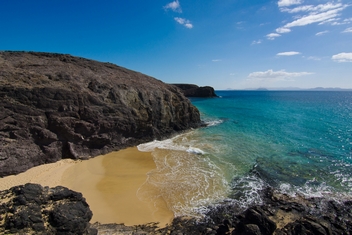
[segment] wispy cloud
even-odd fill
[[[164,6],[164,9],[167,10],[171,9],[171,10],[175,12],[182,13],[182,10],[180,4],[178,0],[174,0],[176,1],[171,2]]]
[[[326,31],[322,31],[315,34],[316,36],[320,36],[325,34],[329,32],[328,30],[324,30]]]
[[[309,75],[314,73],[306,72],[287,72],[284,70],[274,71],[271,69],[268,70],[263,72],[254,72],[249,74],[248,76],[248,80],[265,81],[272,81],[270,82],[277,81],[291,81],[295,80],[292,78],[297,77]]]
[[[267,39],[271,40],[275,40],[274,39],[281,36],[280,34],[276,33],[271,33],[266,35]]]
[[[352,23],[352,18],[346,18],[348,19],[344,19],[343,22],[347,24]]]
[[[255,45],[263,43],[262,42],[262,40],[254,40],[251,44],[251,45]]]
[[[280,8],[280,11],[285,12],[291,13],[310,12],[318,13],[319,12],[325,12],[333,9],[337,9],[343,7],[347,7],[347,5],[344,5],[340,3],[333,3],[329,2],[325,4],[320,4],[315,6],[313,5],[306,5],[300,6],[293,8]]]
[[[282,27],[281,28],[277,28],[276,31],[278,33],[282,33],[280,34],[285,33],[291,32],[291,29]]]
[[[350,28],[346,28],[343,32],[342,30],[342,33],[352,33],[352,27],[348,27]]]
[[[346,7],[340,7],[338,8],[323,12],[314,12],[310,14],[303,16],[291,22],[286,24],[283,28],[290,28],[294,27],[310,25],[310,24],[323,22],[328,20],[335,19],[335,17],[339,16],[339,13]]]
[[[293,20],[287,23],[280,27],[275,30],[277,34],[282,34],[291,32],[293,27],[299,27],[306,26],[312,24],[324,24],[337,25],[346,24],[352,22],[350,18],[342,20],[340,17],[343,10],[350,6],[339,2],[328,2],[323,4],[313,5],[300,5],[304,2],[300,0],[279,0],[278,4],[280,11],[288,13],[293,14]],[[272,40],[276,37],[271,37],[267,35],[268,40]],[[325,33],[325,31],[316,34],[317,36],[321,35]],[[293,6],[295,5],[299,5],[300,6]]]
[[[277,56],[292,56],[302,54],[300,52],[292,51],[288,51],[290,52],[285,52],[277,53]]]
[[[302,0],[279,0],[278,2],[278,6],[280,7],[284,7],[294,5],[301,4],[302,2]]]
[[[223,60],[220,59],[213,59],[212,62],[219,62]]]
[[[307,59],[308,60],[312,60],[319,61],[322,59],[320,57],[312,56],[306,57],[302,56],[302,57]]]
[[[174,20],[180,24],[186,27],[186,28],[190,28],[189,29],[193,28],[193,27],[192,23],[188,20],[183,18],[177,17],[175,17]]]
[[[332,60],[336,61],[337,62],[352,62],[352,53],[340,53],[332,56]]]

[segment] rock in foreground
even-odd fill
[[[92,217],[92,213],[82,194],[70,190],[64,187],[59,186],[54,188],[43,187],[37,184],[25,184],[27,185],[18,186],[0,192],[1,201],[0,210],[0,233],[3,234],[87,234],[96,234],[96,230],[90,228],[89,222]]]
[[[0,52],[0,177],[21,172],[38,165],[54,162],[63,158],[82,159],[88,158],[144,142],[165,137],[173,133],[195,127],[200,124],[200,116],[198,111],[182,93],[177,88],[145,75],[108,63],[103,63],[62,54],[19,52]]]

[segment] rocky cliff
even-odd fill
[[[215,93],[215,91],[213,87],[208,86],[200,87],[196,85],[192,84],[171,84],[182,90],[182,91],[186,97],[200,97],[207,98],[218,97]]]
[[[199,112],[177,88],[145,75],[108,63],[103,63],[73,56],[61,54],[25,52],[0,52],[0,176],[19,173],[37,165],[54,162],[63,158],[83,159],[151,140],[165,137],[176,132],[199,126],[200,122]]]

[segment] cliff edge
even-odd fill
[[[162,138],[176,132],[199,126],[200,122],[199,112],[182,93],[175,87],[143,74],[109,63],[104,63],[68,55],[60,54],[28,52],[0,52],[0,177],[21,172],[37,165],[54,162],[63,158],[84,159],[144,142]]]

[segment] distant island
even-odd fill
[[[233,89],[229,88],[225,90],[239,90],[258,91],[352,91],[352,88],[348,88],[330,87],[325,88],[323,87],[308,88],[290,87],[286,87],[270,88],[258,87],[260,88],[255,88],[237,89]]]

